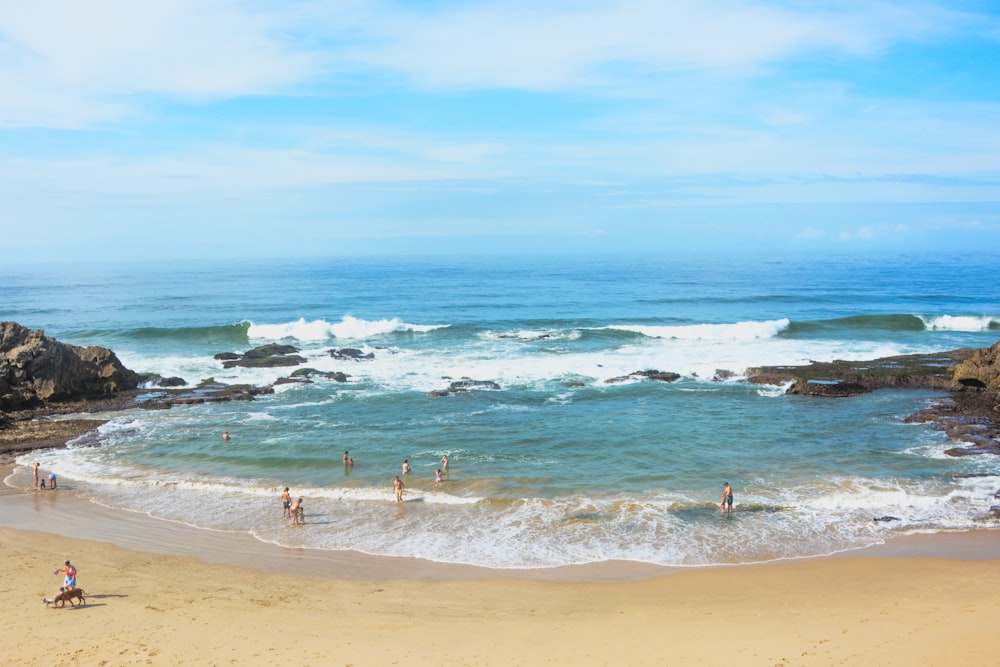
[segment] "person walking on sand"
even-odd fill
[[[34,487],[37,488],[39,487],[39,463],[35,462],[33,468],[33,475]]]
[[[66,588],[77,588],[77,583],[76,579],[77,573],[76,569],[68,559],[62,568],[57,568],[54,572],[54,574],[64,573],[64,581],[63,586]]]
[[[393,489],[395,494],[396,502],[402,502],[403,491],[405,487],[399,476],[396,476],[393,485]]]
[[[720,505],[720,511],[724,513],[728,511],[730,513],[732,512],[733,504],[733,491],[731,485],[727,482],[725,482]]]
[[[303,499],[299,498],[290,506],[290,513],[293,520],[293,524],[305,524],[304,515],[304,508],[302,507]]]
[[[283,517],[291,517],[291,499],[289,489],[289,487],[285,487],[285,488],[281,495],[281,498],[283,506]]]
[[[402,466],[402,474],[406,475],[410,473],[411,471],[411,467],[408,461],[408,459],[404,459]]]

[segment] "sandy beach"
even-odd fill
[[[762,565],[682,570],[616,564],[551,571],[495,571],[351,554],[303,553],[262,544],[247,536],[208,532],[102,508],[60,492],[27,492],[6,488],[0,496],[0,552],[7,567],[0,589],[9,612],[0,632],[8,664],[109,665],[245,665],[268,664],[323,665],[651,665],[655,664],[810,665],[870,664],[893,665],[990,664],[999,646],[992,631],[1000,606],[1000,535],[995,531],[909,538],[850,555]],[[68,558],[79,568],[79,585],[88,593],[86,606],[49,609],[40,600],[56,594],[62,579],[52,572]]]

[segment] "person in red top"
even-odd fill
[[[64,573],[64,587],[69,588],[77,588],[77,582],[76,580],[77,572],[76,568],[67,560],[63,568],[59,568],[55,570],[54,574]]]

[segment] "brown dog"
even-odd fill
[[[78,599],[81,604],[86,604],[84,594],[84,590],[81,588],[63,588],[60,593],[53,598],[54,606],[60,607],[64,607],[66,600],[70,602],[71,606],[76,606],[72,599]]]

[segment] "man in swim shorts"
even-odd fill
[[[725,482],[722,497],[722,501],[720,504],[720,512],[727,512],[732,513],[733,503],[733,492],[732,488],[728,482]]]
[[[283,504],[283,517],[288,517],[292,515],[290,510],[291,504],[291,499],[289,489],[290,488],[286,487],[285,488],[281,495],[281,499]]]
[[[404,487],[403,483],[397,475],[394,480],[393,487],[395,494],[396,502],[402,502],[402,498]]]

